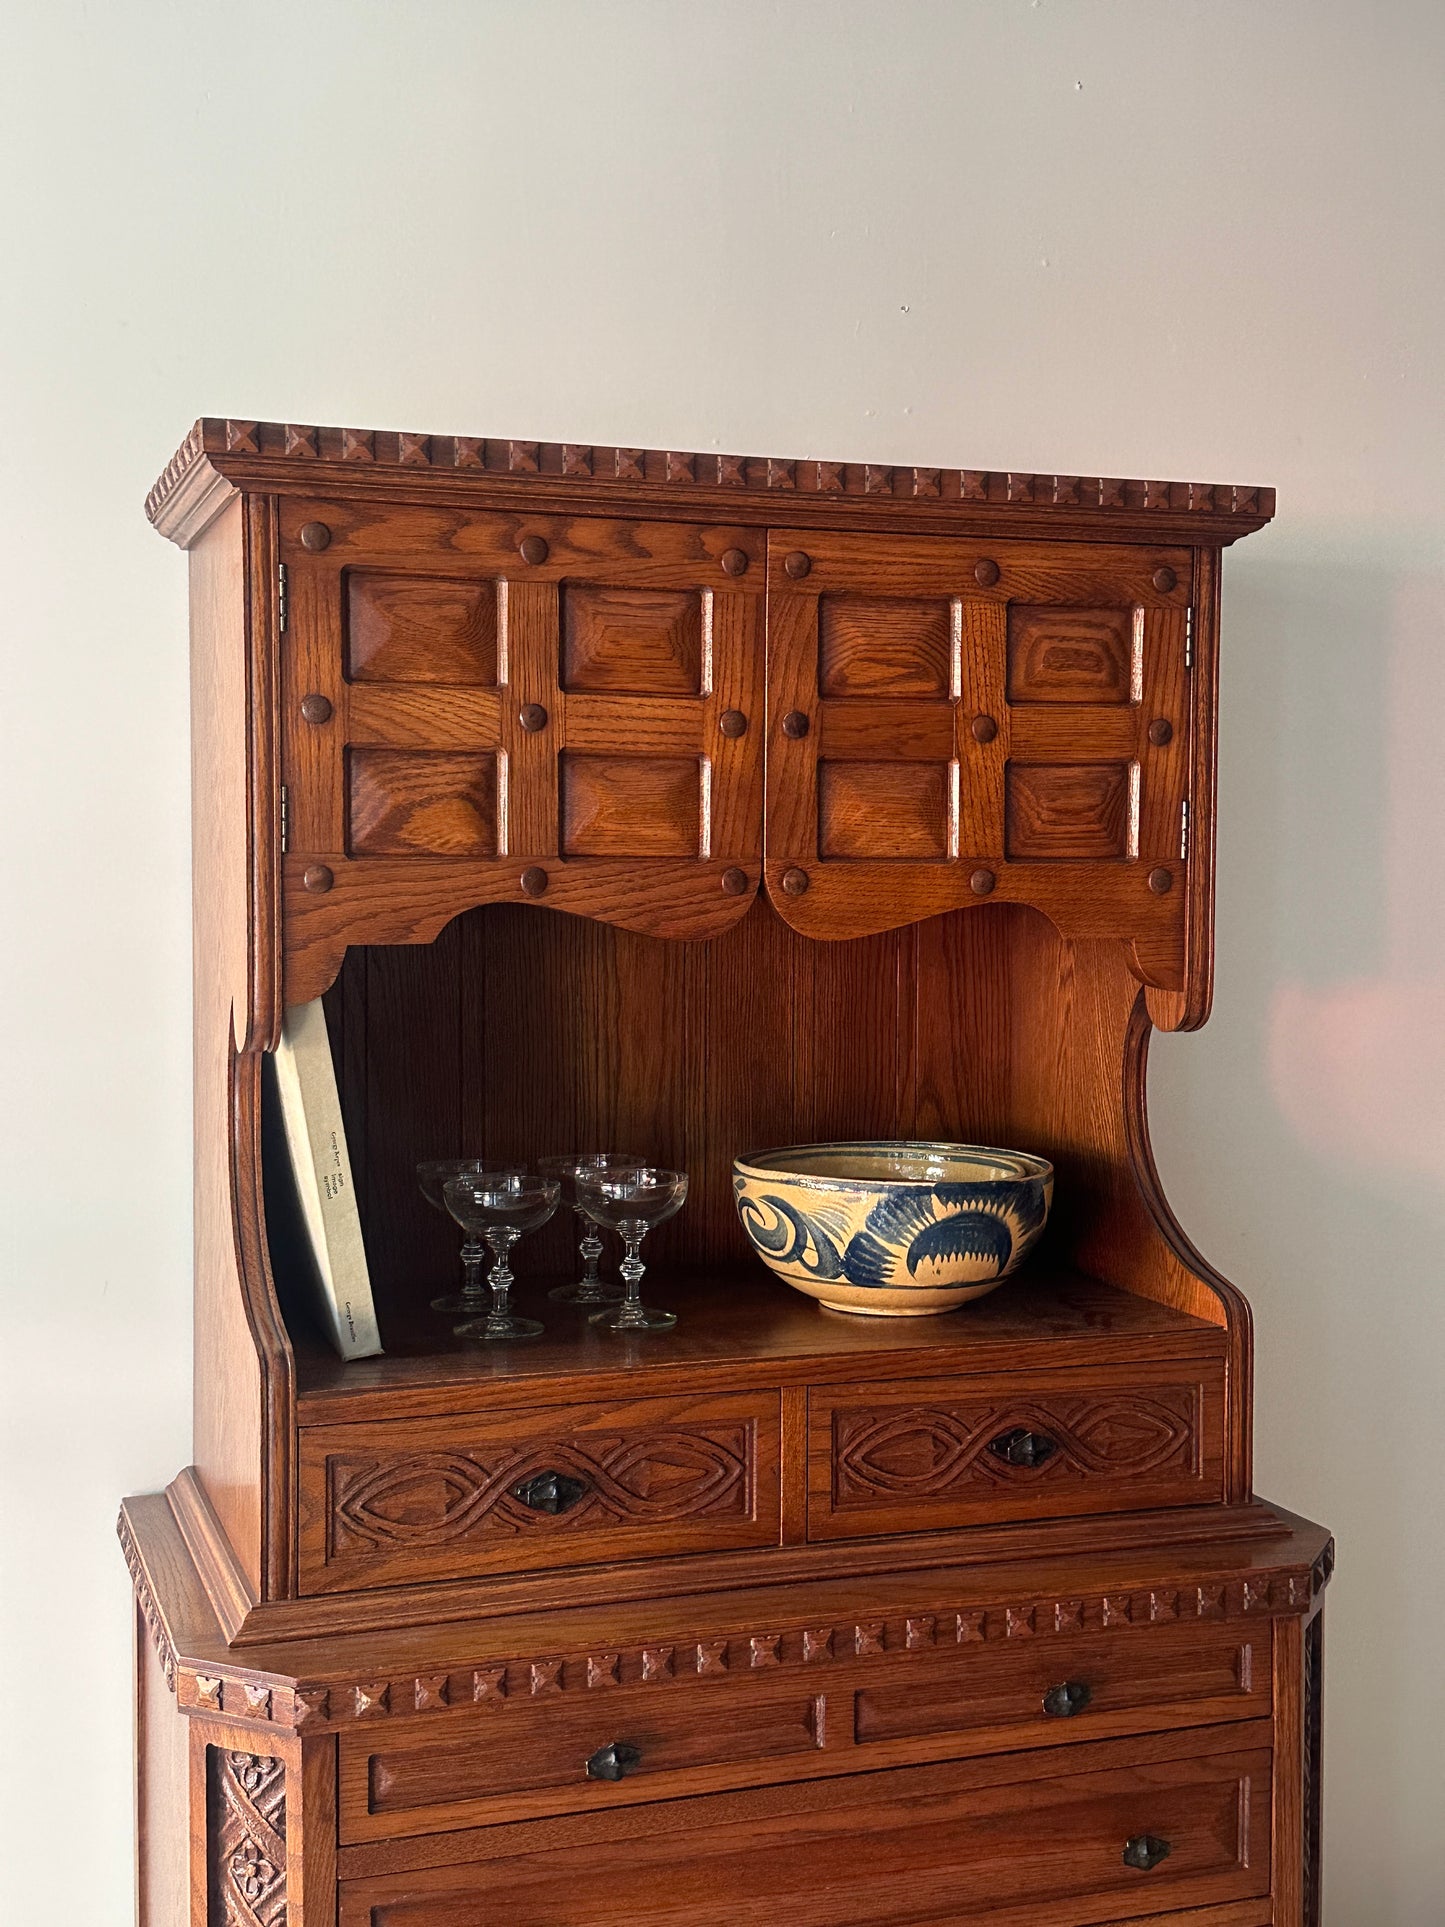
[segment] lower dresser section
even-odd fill
[[[340,1927],[636,1927],[753,1927],[1097,1927],[1181,1914],[1181,1927],[1263,1927],[1269,1922],[1271,1781],[1270,1723],[1255,1720],[1164,1735],[887,1770],[522,1822],[340,1852]]]

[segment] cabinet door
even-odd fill
[[[762,813],[763,549],[757,533],[685,524],[289,500],[280,509],[287,612],[281,641],[288,842],[285,871],[287,1002],[315,995],[331,979],[346,943],[428,941],[451,916],[478,902],[529,899],[664,936],[709,936],[743,914],[758,884]]]
[[[1182,983],[1187,865],[1184,847],[1192,706],[1187,651],[1192,553],[1176,549],[779,532],[770,537],[767,890],[788,922],[812,936],[838,937],[877,931],[979,900],[1031,903],[1069,935],[1129,938],[1144,979],[1175,989]]]

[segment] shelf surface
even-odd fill
[[[314,1339],[297,1340],[298,1419],[301,1424],[332,1423],[352,1418],[409,1415],[582,1397],[622,1398],[674,1391],[1003,1371],[1041,1365],[1074,1366],[1214,1356],[1226,1349],[1222,1327],[1043,1261],[1025,1269],[994,1292],[952,1313],[919,1318],[880,1318],[830,1312],[755,1267],[731,1273],[658,1271],[644,1280],[644,1300],[677,1311],[678,1325],[668,1332],[625,1337],[591,1327],[583,1310],[546,1299],[547,1280],[518,1286],[513,1302],[548,1326],[543,1338],[515,1344],[483,1345],[453,1337],[448,1318],[423,1310],[408,1329],[388,1332],[386,1355],[346,1363]],[[438,1286],[430,1279],[417,1295],[422,1307]]]

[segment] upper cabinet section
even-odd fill
[[[1171,991],[1184,987],[1191,803],[1194,740],[1192,550],[1186,547],[1011,543],[790,531],[770,535],[767,889],[783,916],[807,935],[842,938],[891,927],[984,899],[1033,904],[1069,936],[1126,938],[1143,981]]]
[[[274,1037],[281,1007],[324,990],[349,944],[423,942],[472,904],[528,899],[668,938],[708,938],[745,913],[761,885],[790,924],[820,939],[865,934],[969,903],[1015,902],[1041,909],[1065,935],[1123,941],[1156,1025],[1189,1028],[1207,1014],[1211,955],[1215,657],[1221,549],[1271,518],[1273,491],[1251,487],[565,445],[205,418],[196,424],[146,503],[155,526],[191,551],[199,656],[195,771],[202,790],[220,797],[235,904],[221,916],[239,1040]]]
[[[762,838],[765,542],[756,531],[720,526],[353,504],[305,498],[282,502],[278,531],[286,601],[281,653],[282,763],[288,798],[284,868],[286,1002],[312,996],[331,979],[346,943],[402,941],[430,935],[456,912],[479,902],[532,899],[662,936],[711,936],[741,915],[758,887]]]

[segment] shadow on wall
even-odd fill
[[[1156,1149],[1171,1199],[1198,1244],[1251,1298],[1257,1321],[1257,1486],[1270,1498],[1330,1523],[1341,1549],[1327,1616],[1327,1918],[1343,1927],[1421,1927],[1438,1918],[1445,1871],[1438,1783],[1422,1784],[1403,1763],[1438,1755],[1445,1710],[1432,1613],[1445,1592],[1445,1537],[1437,1529],[1439,1465],[1445,1461],[1445,1399],[1431,1364],[1445,1355],[1445,576],[1372,573],[1331,557],[1315,564],[1226,559],[1217,1002],[1213,1021],[1199,1039],[1156,1038],[1151,1089]]]

